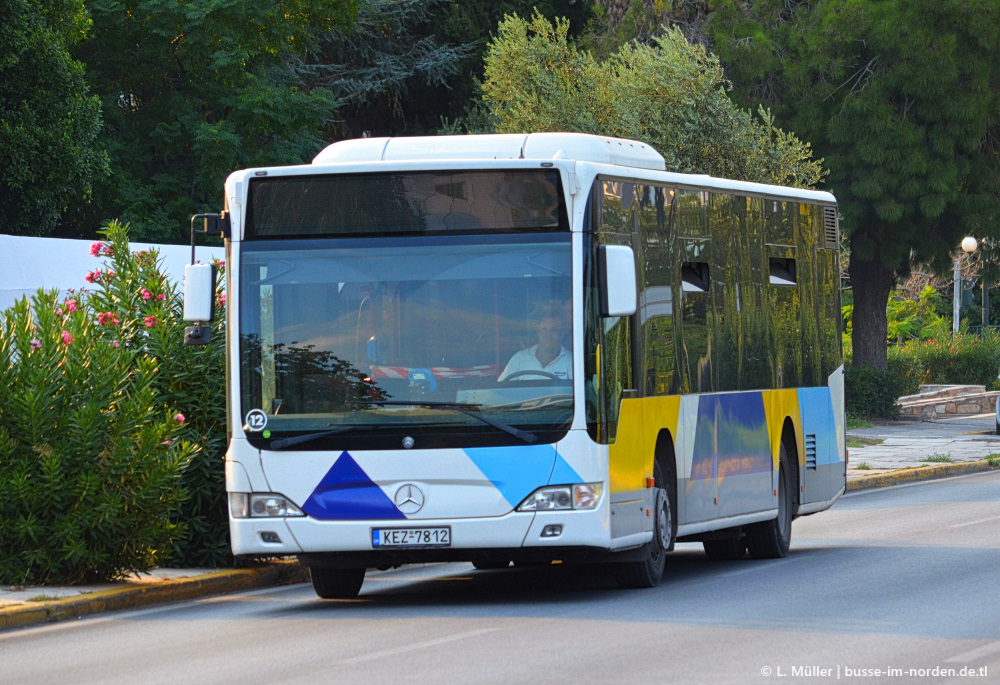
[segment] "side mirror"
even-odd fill
[[[185,268],[183,317],[185,321],[201,324],[209,323],[214,320],[215,307],[216,269],[215,265],[201,264],[187,264]],[[203,324],[185,328],[184,345],[204,345],[209,343],[210,337],[210,327]]]
[[[637,289],[635,259],[632,249],[627,246],[601,245],[598,252],[598,260],[601,315],[605,317],[613,317],[630,316],[637,311]]]

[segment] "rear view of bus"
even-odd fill
[[[316,593],[325,598],[355,597],[367,570],[411,563],[469,560],[481,568],[554,561],[612,562],[625,586],[654,586],[684,518],[677,487],[690,477],[676,459],[663,465],[653,452],[613,456],[611,447],[628,403],[642,400],[609,353],[612,348],[634,360],[630,333],[617,324],[640,315],[634,247],[594,238],[594,181],[603,166],[662,175],[662,157],[640,143],[566,134],[348,140],[329,146],[310,165],[238,171],[227,180],[228,338],[230,441],[226,464],[233,552],[240,556],[296,556],[310,569]],[[747,522],[769,522],[779,514],[768,457],[762,503],[753,505]],[[663,421],[679,431],[678,416]]]

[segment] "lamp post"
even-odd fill
[[[956,257],[954,264],[954,287],[953,310],[953,338],[958,335],[959,325],[961,301],[961,264],[960,257]],[[970,236],[963,239],[961,245],[962,250],[970,254],[977,249],[978,244],[975,238]]]

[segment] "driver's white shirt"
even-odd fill
[[[558,355],[548,364],[543,366],[536,356],[537,344],[514,354],[498,378],[498,382],[510,375],[522,371],[544,371],[560,379],[572,379],[572,359],[570,353],[565,347],[561,347]],[[526,374],[518,377],[526,380],[537,379],[544,379],[547,377],[542,375],[534,376]]]

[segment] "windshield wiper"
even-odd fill
[[[480,404],[463,404],[446,402],[428,401],[382,400],[376,400],[365,403],[374,405],[387,406],[416,406],[454,410],[507,433],[530,444],[537,442],[537,436],[533,433],[521,430],[494,420],[484,415],[471,411],[469,407],[480,408]]]
[[[269,449],[276,450],[280,450],[289,447],[309,442],[325,437],[342,433],[353,430],[370,430],[373,426],[346,426],[331,430],[311,433],[276,440],[270,443]]]

